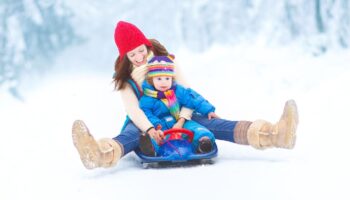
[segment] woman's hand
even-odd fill
[[[164,137],[163,131],[161,130],[157,130],[153,128],[151,129],[146,133],[150,135],[150,137],[154,139],[159,144],[163,141]]]
[[[221,118],[213,112],[210,112],[208,115],[208,119],[211,120],[213,118]]]
[[[184,118],[180,118],[173,126],[172,128],[182,128],[185,122],[185,119]]]

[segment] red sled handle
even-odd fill
[[[170,138],[169,139],[180,139],[175,136],[176,134],[177,133],[181,133],[185,134],[189,136],[189,142],[192,142],[193,140],[194,135],[193,132],[187,129],[181,128],[173,128],[171,129],[166,130],[162,133],[164,133],[164,138],[166,135],[170,135]],[[173,138],[172,138],[173,134],[174,136]]]

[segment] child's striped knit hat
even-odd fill
[[[174,77],[174,67],[175,67],[172,56],[155,56],[150,60],[148,62],[148,72],[147,77],[150,78],[156,77],[159,76],[163,76]]]

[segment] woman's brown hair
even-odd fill
[[[131,80],[132,64],[126,56],[125,56],[121,61],[119,55],[115,62],[114,68],[115,70],[115,74],[113,78],[114,80],[115,88],[116,90],[120,90],[125,88],[125,85],[130,78]],[[147,47],[148,52],[152,51],[154,55],[159,56],[165,56],[169,55],[168,51],[166,49],[161,43],[154,39],[149,39],[149,40],[152,44],[152,48]]]

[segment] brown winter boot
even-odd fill
[[[73,124],[72,130],[72,134],[73,142],[80,155],[81,160],[84,165],[87,169],[91,169],[101,167],[107,168],[112,166],[116,164],[121,157],[122,153],[122,148],[117,142],[112,139],[108,138],[101,139],[97,142],[94,138],[90,133],[87,127],[82,120],[76,120]]]
[[[257,120],[252,123],[249,127],[247,133],[247,139],[249,144],[254,147],[258,149],[264,149],[270,147],[275,147],[282,148],[291,149],[295,146],[296,136],[296,131],[298,123],[298,113],[296,104],[294,100],[290,100],[285,103],[284,111],[280,119],[276,124],[272,124],[269,122],[262,120]]]

